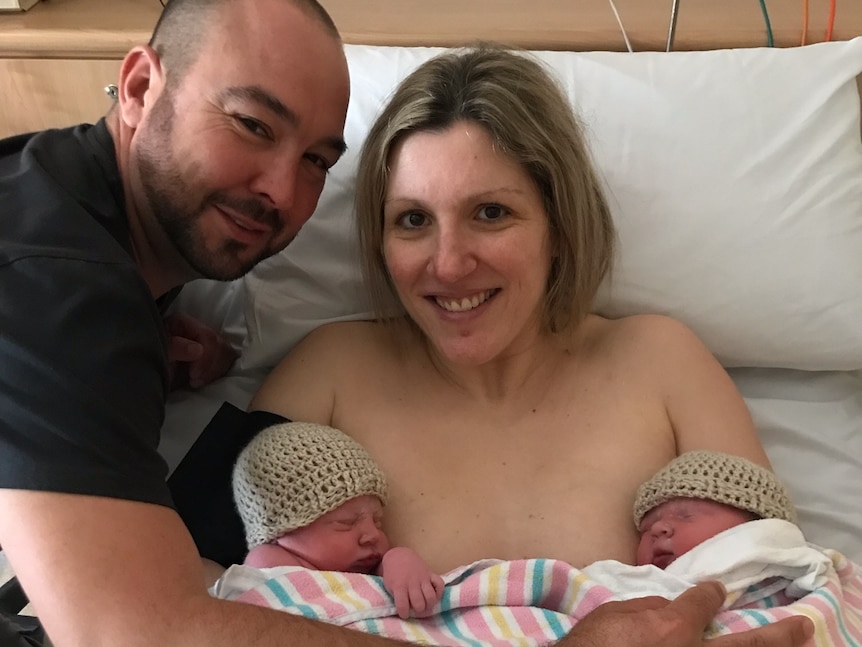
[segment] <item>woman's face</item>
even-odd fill
[[[390,161],[390,180],[384,204],[383,248],[385,261],[402,304],[444,359],[459,364],[478,365],[525,349],[539,333],[551,257],[548,219],[537,187],[521,166],[496,148],[486,129],[472,122],[458,122],[441,132],[416,132],[395,146]]]

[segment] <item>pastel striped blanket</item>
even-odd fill
[[[774,545],[751,548],[748,560],[727,549],[737,547],[745,532],[715,538],[695,549],[702,557],[683,556],[700,576],[693,578],[647,566],[635,567],[607,561],[579,569],[559,560],[535,559],[509,561],[482,560],[447,573],[445,593],[432,617],[401,620],[379,577],[357,574],[314,571],[298,567],[259,569],[233,565],[212,589],[214,596],[272,608],[418,644],[462,646],[534,646],[551,644],[563,636],[582,618],[604,602],[656,594],[673,599],[703,575],[716,578],[715,570],[723,561],[728,567],[720,578],[728,588],[728,602],[706,631],[707,637],[742,631],[794,614],[807,615],[817,626],[813,644],[819,647],[862,647],[862,575],[858,566],[838,553],[803,544],[789,547],[770,533],[774,526],[759,529]],[[708,554],[705,547],[719,552]],[[770,554],[769,563],[761,557]]]

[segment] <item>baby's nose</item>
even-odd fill
[[[382,530],[372,521],[367,521],[363,523],[360,535],[360,544],[369,545],[378,544],[383,536]]]
[[[663,520],[658,520],[653,523],[651,530],[652,535],[656,537],[665,536],[673,536],[673,526],[667,522]]]

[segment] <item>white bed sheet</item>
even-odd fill
[[[776,471],[788,487],[799,510],[801,528],[809,542],[838,550],[854,561],[862,563],[862,376],[857,372],[814,372],[786,369],[739,368],[729,371],[750,408],[764,445]],[[244,409],[266,374],[261,370],[245,370],[236,372],[197,392],[175,393],[169,401],[160,449],[172,470],[225,400]]]

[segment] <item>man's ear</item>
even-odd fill
[[[118,84],[118,101],[123,122],[132,129],[137,128],[146,113],[152,106],[164,88],[164,74],[158,54],[150,46],[138,46],[131,49],[124,59],[121,66]]]

